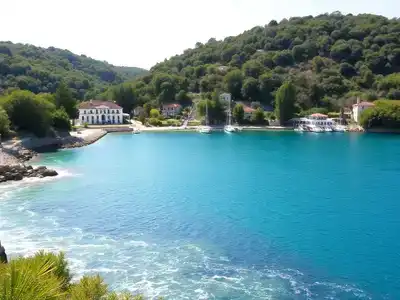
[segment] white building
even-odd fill
[[[82,124],[86,123],[89,124],[123,124],[123,110],[120,106],[115,103],[110,101],[94,100],[89,101],[80,103],[78,107],[79,113],[79,122]]]
[[[229,93],[221,93],[219,97],[220,101],[225,102],[230,102],[231,100],[231,94]]]
[[[173,103],[175,104],[166,104],[162,105],[162,107],[161,112],[164,117],[174,117],[178,115],[182,109],[182,106],[179,104]]]
[[[364,102],[366,101],[360,102],[360,101],[359,97],[357,100],[357,103],[353,105],[352,110],[352,116],[354,121],[358,123],[361,113],[366,109],[375,106],[375,104],[371,102]]]

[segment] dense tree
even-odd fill
[[[265,124],[265,116],[264,111],[260,106],[259,109],[258,107],[254,113],[253,112],[252,118],[252,122],[260,125]]]
[[[231,93],[233,99],[240,99],[241,97],[241,92],[243,80],[243,76],[241,72],[238,70],[233,70],[225,75],[224,79],[226,90],[230,93]]]
[[[133,79],[139,75],[146,74],[145,70],[132,67],[117,67],[104,62],[92,59],[83,55],[76,55],[67,50],[63,50],[52,47],[46,49],[26,44],[14,44],[10,42],[0,42],[0,89],[7,89],[11,87],[16,87],[29,90],[35,93],[54,93],[62,79],[71,90],[74,97],[78,99],[89,99],[101,93],[110,85]]]
[[[156,118],[156,119],[160,117],[160,113],[158,109],[152,108],[154,109],[151,109],[149,114],[150,118]]]
[[[384,127],[382,128],[400,129],[400,103],[397,101],[379,101],[375,101],[375,106],[367,109],[363,111],[360,117],[360,125],[365,128]]]
[[[295,88],[291,82],[285,82],[278,90],[276,94],[275,105],[275,114],[278,118],[281,124],[284,125],[286,121],[287,121],[293,117],[295,110],[295,105],[296,93]]]
[[[244,81],[242,88],[242,98],[248,100],[254,101],[258,101],[260,97],[260,93],[258,80],[257,80],[254,78],[250,77]]]
[[[71,119],[75,119],[77,116],[77,109],[76,107],[77,103],[72,94],[70,90],[65,84],[64,82],[60,82],[55,94],[55,103],[57,108],[59,109],[63,108],[69,117]]]
[[[8,135],[10,130],[10,122],[7,114],[5,110],[1,107],[0,108],[0,138]]]
[[[1,98],[0,99],[0,104],[6,111],[12,124],[16,129],[29,131],[39,136],[44,136],[48,131],[52,123],[52,114],[55,110],[55,105],[49,102],[41,96],[28,91],[15,91]]]
[[[66,131],[70,131],[71,129],[71,125],[70,118],[66,111],[65,111],[64,107],[60,107],[62,108],[55,110],[52,114],[52,124],[54,128]]]
[[[244,119],[244,109],[242,104],[236,104],[233,109],[232,114],[232,115],[234,119],[238,124],[242,124]]]
[[[137,98],[135,94],[135,92],[133,88],[130,84],[121,84],[121,85],[114,87],[111,91],[111,99],[115,101],[118,105],[122,107],[124,112],[129,113],[131,113],[134,107],[136,106],[137,102]]]

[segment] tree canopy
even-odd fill
[[[54,93],[62,79],[71,90],[75,99],[89,99],[105,91],[108,87],[125,81],[134,79],[136,76],[146,74],[147,71],[139,68],[129,67],[117,67],[102,61],[95,60],[84,55],[77,55],[67,50],[58,49],[53,47],[45,48],[38,47],[26,44],[16,44],[9,42],[0,42],[0,92],[9,88],[18,88],[22,90],[28,90],[34,93]]]
[[[330,110],[339,110],[344,99],[357,92],[366,97],[395,99],[400,97],[399,75],[400,69],[400,20],[370,14],[346,15],[337,12],[317,16],[295,17],[280,22],[272,21],[264,26],[257,26],[237,36],[228,37],[220,41],[211,38],[207,43],[197,43],[193,49],[187,49],[181,54],[159,63],[152,67],[149,74],[135,80],[131,84],[136,93],[140,103],[155,101],[159,103],[180,101],[185,93],[210,93],[216,90],[223,90],[232,94],[233,100],[256,101],[273,106],[277,91],[284,82],[291,81],[296,90],[296,108],[300,111],[316,107],[324,107]]]

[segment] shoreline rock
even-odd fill
[[[25,178],[31,178],[35,177],[40,178],[49,177],[53,177],[58,175],[57,171],[48,168],[44,166],[40,166],[34,169],[31,165],[18,164],[12,165],[0,165],[0,183],[10,181],[19,181]]]

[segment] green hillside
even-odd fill
[[[108,86],[118,84],[127,80],[131,80],[137,76],[145,74],[147,71],[143,69],[131,67],[120,67],[114,66],[105,62],[92,59],[84,55],[77,55],[67,50],[63,50],[52,47],[44,48],[26,44],[14,44],[10,42],[0,42],[0,90],[5,90],[11,88],[17,88],[25,90],[29,90],[35,93],[54,93],[60,80],[63,79],[72,90],[75,96],[79,99],[90,98],[106,90]]]
[[[181,55],[177,55],[154,66],[150,74],[134,81],[131,86],[139,103],[153,101],[158,103],[185,100],[187,93],[203,93],[210,96],[214,90],[224,90],[230,92],[234,99],[257,101],[273,105],[276,91],[285,81],[290,80],[296,88],[296,105],[298,110],[306,110],[312,107],[325,107],[330,110],[336,110],[359,95],[371,100],[379,98],[400,99],[400,32],[400,20],[370,14],[356,15],[346,15],[337,12],[317,16],[295,17],[277,22],[273,20],[266,25],[253,28],[237,36],[228,37],[221,41],[211,39],[205,44],[197,43],[195,48],[186,50]]]

